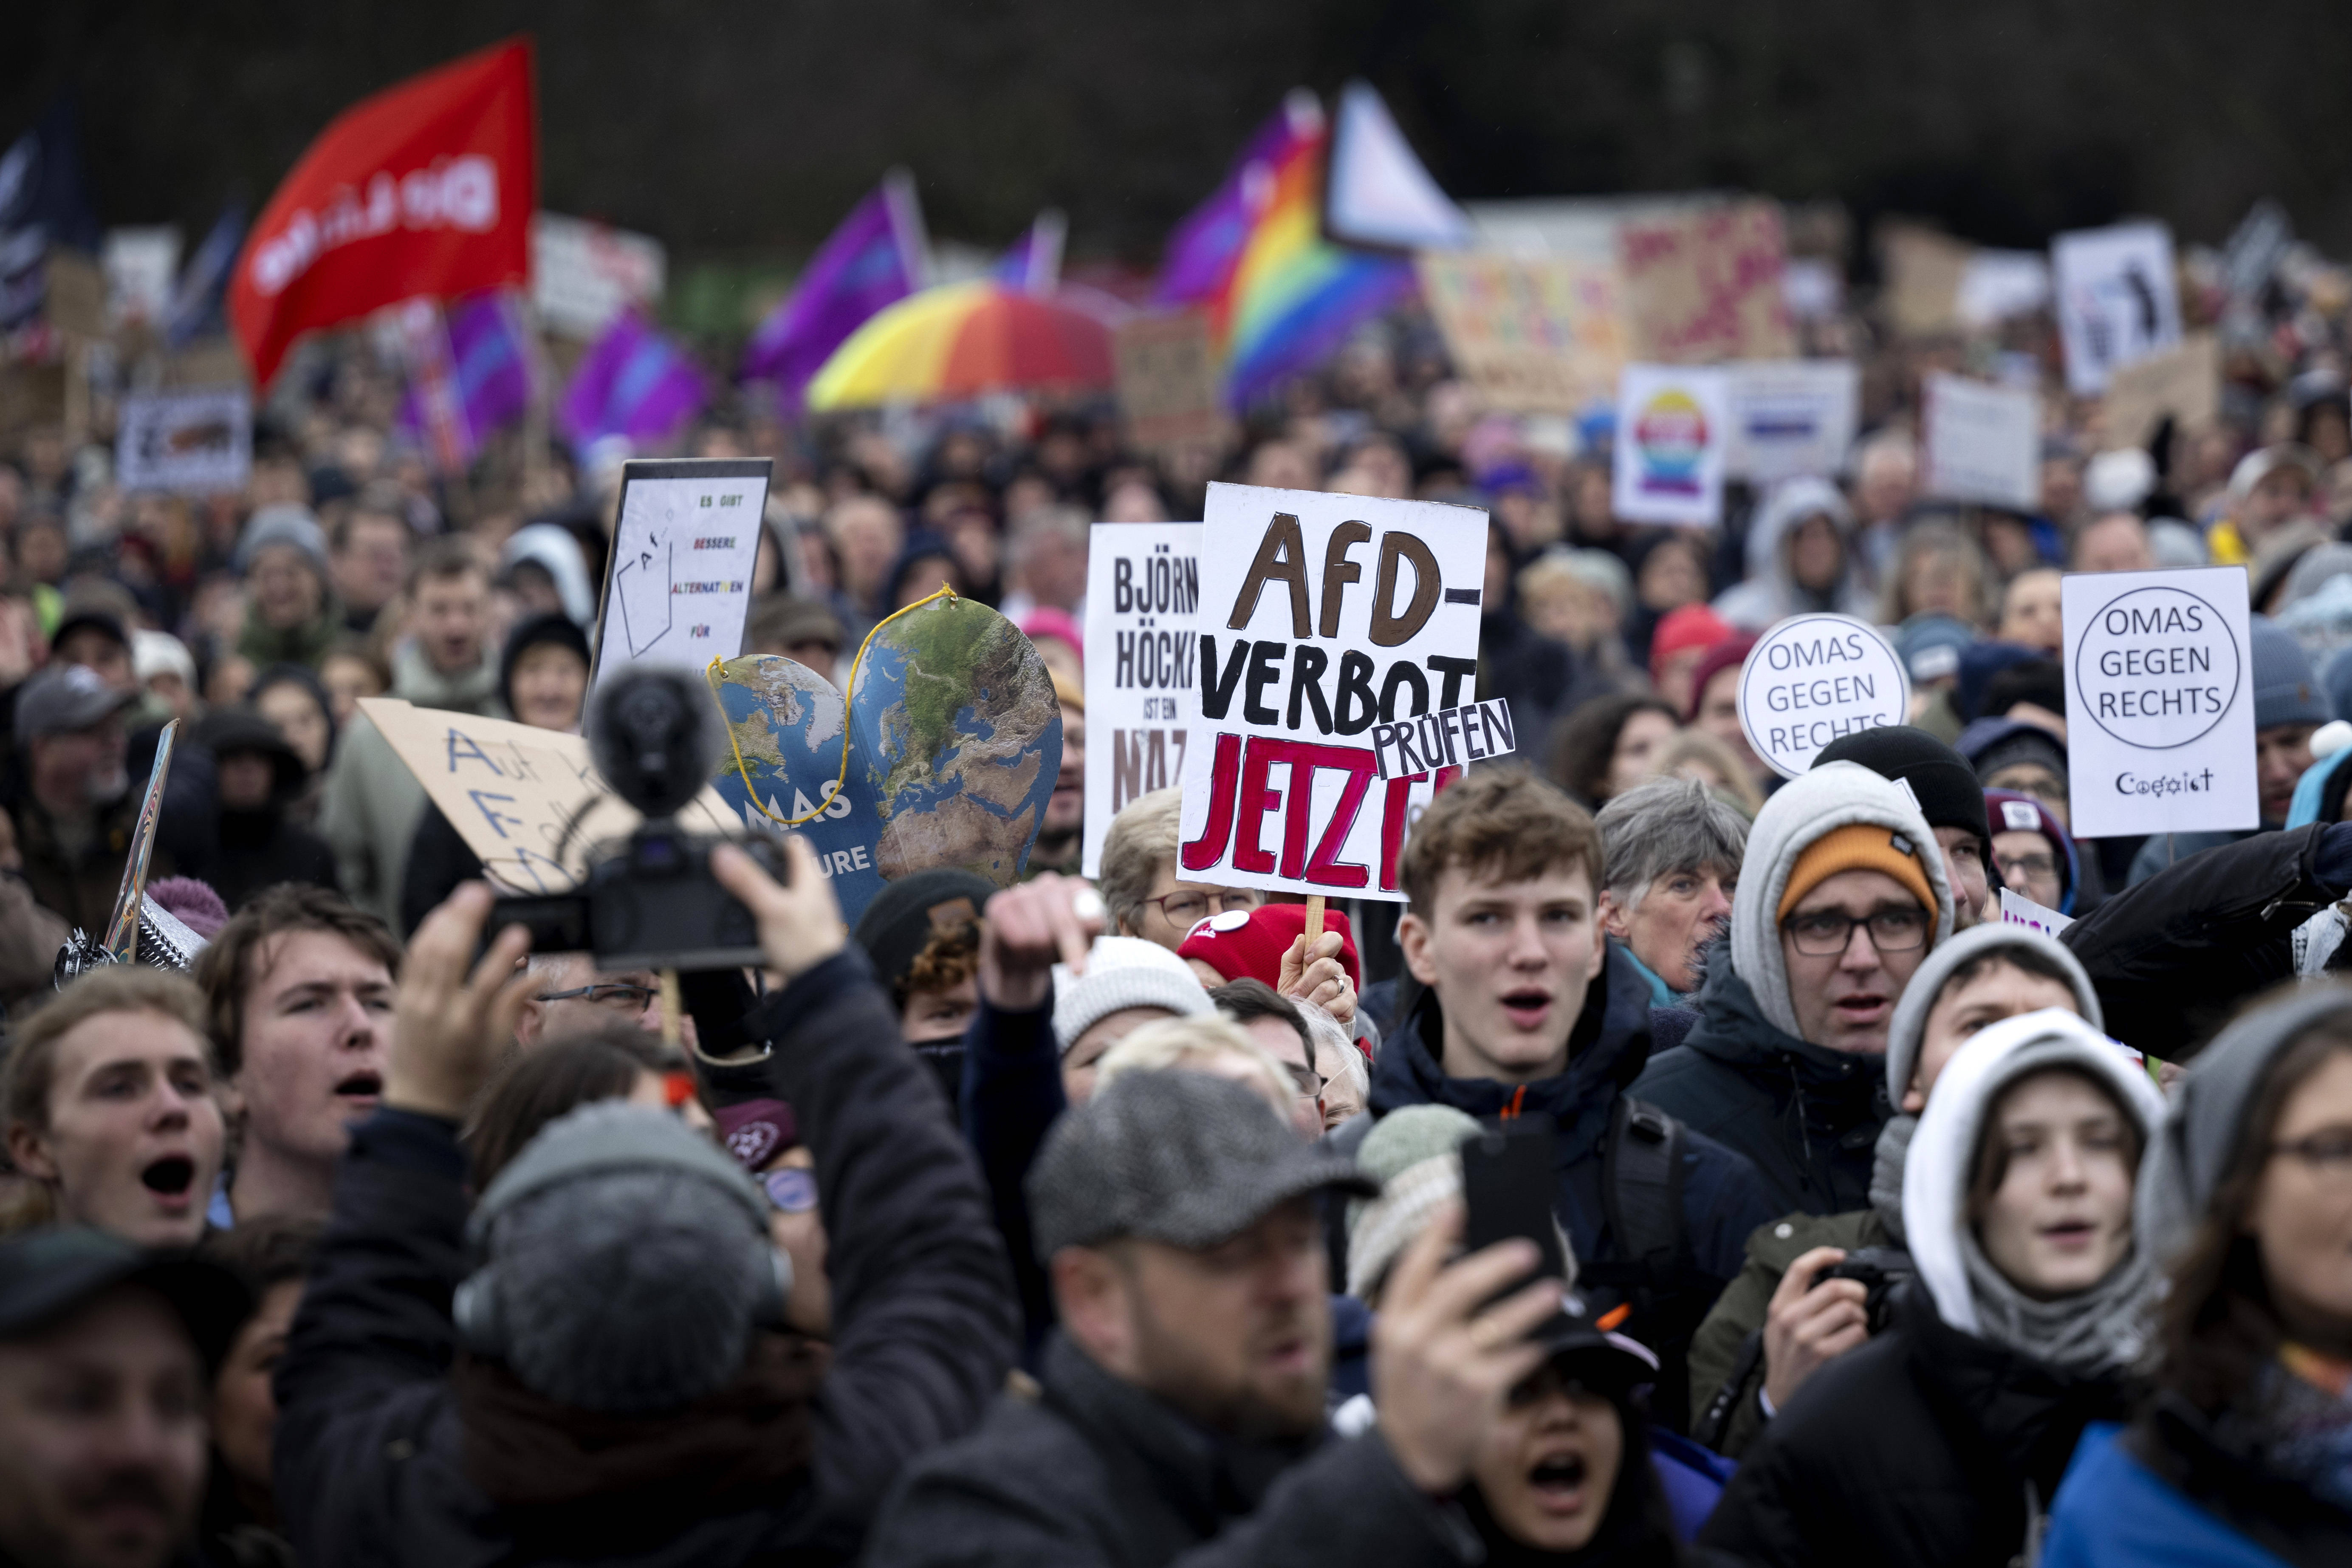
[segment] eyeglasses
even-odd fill
[[[2037,853],[2011,858],[1995,855],[1994,861],[2004,879],[2017,875],[2032,879],[2047,879],[2056,876],[2057,863],[2053,854]]]
[[[1263,896],[1255,889],[1225,889],[1215,892],[1181,890],[1141,902],[1158,907],[1168,921],[1181,930],[1189,931],[1196,921],[1213,913],[1254,911],[1263,901]]]
[[[1866,927],[1873,947],[1880,953],[1908,952],[1925,944],[1929,922],[1924,911],[1915,906],[1903,908],[1884,908],[1859,918],[1832,910],[1793,916],[1783,924],[1800,953],[1811,956],[1835,956],[1846,952],[1855,927]]]
[[[761,1173],[760,1179],[773,1206],[786,1214],[802,1214],[817,1207],[818,1196],[814,1172],[803,1167],[785,1166]]]
[[[2352,1129],[2332,1128],[2317,1131],[2297,1140],[2273,1143],[2268,1151],[2273,1155],[2287,1155],[2310,1168],[2315,1175],[2335,1184],[2352,1184]]]
[[[630,1015],[642,1013],[658,994],[654,988],[628,983],[604,983],[540,994],[536,999],[542,1003],[584,998],[595,1005]]]
[[[1297,1095],[1299,1099],[1319,1101],[1327,1085],[1327,1080],[1312,1068],[1294,1063],[1283,1063],[1285,1069],[1291,1079]]]

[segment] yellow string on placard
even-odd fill
[[[784,817],[762,802],[748,775],[748,769],[735,737],[731,721],[726,727],[737,767],[751,802],[764,816],[788,828],[811,821],[823,813],[845,785],[851,737],[846,708],[849,691],[854,691],[856,676],[873,637],[891,621],[938,600],[958,598],[952,588],[943,583],[941,589],[880,619],[866,636],[854,658],[844,695],[845,708],[841,764],[832,791],[825,794],[819,806],[798,817]],[[705,670],[715,701],[719,700],[721,659],[715,656]]]

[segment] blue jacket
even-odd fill
[[[2107,1423],[2086,1428],[2054,1500],[2041,1568],[2289,1568],[2285,1561],[2252,1542],[2149,1470],[2117,1441],[2123,1428]]]

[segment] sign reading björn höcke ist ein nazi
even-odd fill
[[[2067,575],[2062,584],[2072,828],[2077,837],[2253,828],[2259,825],[2247,575],[2240,566]]]
[[[1737,691],[1738,712],[1748,743],[1759,758],[1787,778],[1793,778],[1809,770],[1821,748],[1864,729],[1906,723],[1909,697],[1908,678],[1895,651],[1874,628],[1853,617],[1830,613],[1789,616],[1767,629],[1744,661]]]

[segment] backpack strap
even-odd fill
[[[1613,1110],[1603,1162],[1603,1188],[1608,1218],[1626,1261],[1638,1267],[1653,1292],[1666,1288],[1683,1259],[1686,1243],[1683,1210],[1683,1170],[1686,1139],[1684,1123],[1657,1108],[1621,1093]]]

